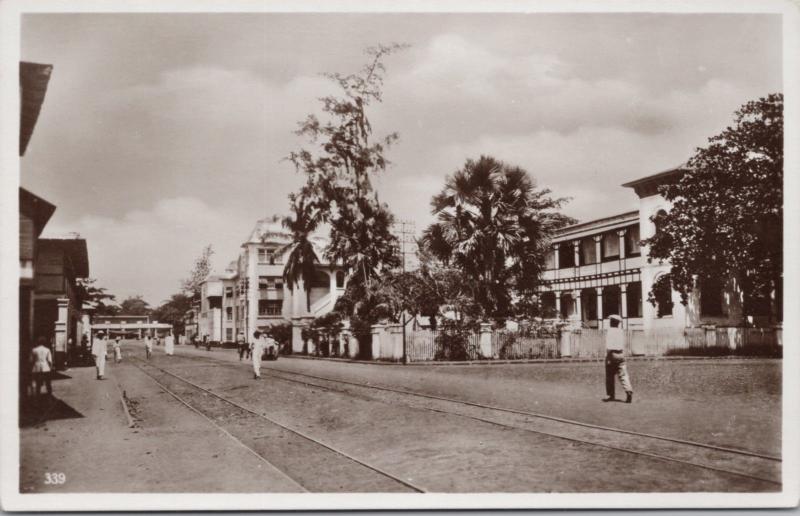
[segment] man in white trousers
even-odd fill
[[[166,355],[171,356],[174,354],[174,335],[170,329],[170,333],[165,337],[165,351]]]
[[[262,336],[261,332],[256,330],[253,335],[254,338],[250,346],[253,369],[254,375],[254,379],[260,379],[260,372],[262,357],[266,344],[266,340]]]
[[[97,380],[103,380],[104,378],[105,367],[107,351],[107,341],[104,332],[100,331],[96,335],[93,341],[92,348],[92,354],[95,360],[97,372]]]

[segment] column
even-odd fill
[[[386,346],[387,348],[391,348],[391,358],[396,361],[402,361],[403,355],[403,342],[402,325],[398,324],[390,324],[392,325],[387,325],[385,335],[388,335],[390,346]]]
[[[623,320],[627,319],[627,292],[626,294],[627,288],[627,284],[619,284],[620,290],[620,309]]]
[[[602,267],[602,235],[594,235],[593,238],[595,243],[596,265],[596,272],[600,274]],[[599,317],[602,318],[602,316]]]
[[[625,254],[625,239],[626,229],[621,229],[617,231],[619,239],[619,255],[620,259],[625,259],[626,255]]]
[[[481,323],[480,328],[480,338],[479,342],[480,354],[482,358],[487,359],[493,358],[492,347],[492,331],[491,324],[487,323]]]
[[[574,314],[576,320],[581,321],[582,319],[581,295],[581,290],[573,290],[572,294],[574,302],[574,310],[575,310]]]
[[[372,325],[371,329],[372,337],[371,347],[372,355],[372,359],[375,360],[381,358],[381,340],[384,333],[384,326],[379,324],[377,325]]]
[[[553,244],[552,246],[554,254],[554,267],[557,271],[560,267],[559,254],[559,244]]]
[[[580,240],[576,240],[572,242],[573,246],[574,256],[574,263],[576,268],[580,267]]]
[[[555,298],[555,302],[556,318],[560,319],[561,317],[561,291],[557,290],[554,290]]]
[[[603,329],[603,300],[602,296],[603,292],[603,287],[596,287],[597,299],[597,311],[598,325],[598,329]]]
[[[54,361],[57,368],[60,369],[66,365],[67,342],[69,330],[69,324],[68,320],[69,312],[69,298],[57,298],[57,312],[58,318],[55,322],[54,333],[55,338],[54,347]]]

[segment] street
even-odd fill
[[[385,365],[286,357],[262,363],[262,380],[254,380],[249,360],[239,361],[235,350],[201,350],[178,345],[175,356],[166,356],[160,347],[148,362],[142,343],[127,341],[122,364],[108,366],[106,381],[95,381],[93,368],[73,368],[54,384],[54,397],[73,411],[49,412],[23,426],[21,433],[21,492],[485,492],[780,491],[780,360],[713,359],[709,360],[630,360],[629,365],[635,391],[634,404],[604,403],[602,362],[569,362],[491,365]],[[44,483],[45,472],[64,472],[64,484]]]

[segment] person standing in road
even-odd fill
[[[151,338],[149,334],[145,334],[145,340],[146,358],[149,360],[152,354],[153,347],[153,343]]]
[[[239,359],[241,361],[247,350],[247,345],[245,337],[243,332],[239,332],[237,339],[237,345],[238,349]]]
[[[172,356],[174,353],[174,336],[171,329],[169,333],[165,338],[165,352],[167,356]]]
[[[93,341],[92,348],[92,354],[94,358],[97,371],[97,380],[104,380],[104,375],[107,351],[107,342],[105,334],[102,331],[97,333],[96,337]]]
[[[615,376],[618,376],[621,383],[626,393],[626,403],[632,403],[633,391],[631,383],[628,375],[624,353],[625,334],[621,327],[622,319],[616,315],[609,316],[609,327],[606,331],[606,349],[605,370],[606,392],[608,397],[602,401],[608,402],[616,400],[615,393]]]
[[[255,331],[253,335],[254,339],[250,346],[250,350],[252,361],[254,375],[254,379],[260,379],[260,371],[262,358],[266,342],[261,336],[260,331]]]
[[[117,336],[114,341],[113,345],[113,349],[114,353],[115,363],[119,364],[122,360],[121,344],[121,340],[119,336]]]
[[[40,336],[37,341],[37,346],[32,349],[31,354],[33,380],[35,385],[35,390],[38,397],[41,393],[41,388],[43,383],[45,384],[47,395],[52,397],[51,375],[53,368],[53,359],[51,351],[46,345],[46,337]]]
[[[211,342],[208,335],[204,335],[203,340],[207,351],[210,351],[211,349]]]

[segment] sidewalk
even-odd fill
[[[53,382],[54,400],[41,403],[36,419],[26,418],[20,431],[20,493],[68,492],[298,492],[299,486],[198,414],[189,409],[159,387],[153,380],[128,361],[118,365],[108,364],[104,381],[95,380],[95,368],[86,367],[71,369]],[[239,464],[235,469],[226,468],[224,474],[220,473],[219,464]],[[127,397],[130,415],[123,404],[123,391]]]

